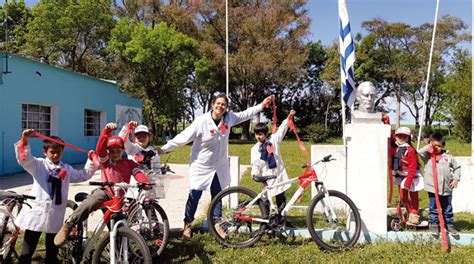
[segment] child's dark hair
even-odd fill
[[[64,149],[64,145],[56,143],[56,142],[51,141],[47,139],[46,138],[43,142],[43,150],[45,151],[49,149],[50,148],[56,148],[60,147]],[[61,142],[64,143],[64,141],[62,139],[57,136],[51,136],[51,138]]]
[[[229,100],[225,94],[221,93],[220,93],[216,95],[212,98],[211,105],[213,105],[215,103],[218,98],[224,98],[228,107],[229,103]]]
[[[430,135],[430,142],[432,141],[436,141],[440,143],[444,146],[445,146],[445,141],[442,134],[438,133],[437,133]]]
[[[257,123],[254,128],[254,134],[264,133],[266,136],[268,133],[268,127],[266,123],[265,123],[259,122],[261,123]]]

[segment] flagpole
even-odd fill
[[[420,146],[421,137],[426,111],[426,100],[428,89],[429,82],[430,78],[430,74],[432,58],[434,47],[434,45],[436,30],[438,13],[440,0],[437,0],[436,7],[434,25],[431,44],[430,51],[428,66],[427,76],[425,84],[425,88],[424,92],[422,108],[422,115],[421,115],[419,128],[417,142],[417,147],[416,149],[418,150]]]
[[[228,37],[228,0],[226,0],[225,3],[225,19],[226,37],[225,57],[226,63],[226,95],[229,100],[230,100],[229,95],[229,71],[228,52],[228,46],[229,42]]]

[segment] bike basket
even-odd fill
[[[155,174],[153,178],[149,179],[156,184],[153,187],[153,192],[156,199],[162,199],[166,198],[166,194],[169,187],[170,181],[170,176],[167,175]]]

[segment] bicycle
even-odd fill
[[[32,208],[29,204],[24,201],[27,199],[35,200],[35,197],[33,196],[18,194],[14,192],[6,191],[0,191],[0,201],[1,199],[0,208],[0,263],[12,263],[14,258],[19,262],[19,256],[15,249],[16,241],[20,233],[20,229],[15,223],[15,216],[19,213],[21,209],[24,204]]]
[[[129,228],[126,219],[127,218],[126,211],[127,210],[122,193],[122,189],[129,188],[138,188],[138,185],[146,185],[140,183],[135,185],[124,183],[102,182],[89,182],[90,185],[105,187],[107,186],[114,187],[114,195],[112,199],[105,202],[104,205],[106,209],[104,213],[103,218],[90,236],[88,233],[87,219],[73,227],[68,237],[68,242],[60,250],[59,256],[63,263],[82,263],[83,261],[95,263],[152,263],[151,255],[146,243],[142,237],[136,232]],[[75,195],[75,202],[83,202],[87,197],[88,193],[79,193]],[[75,209],[78,205],[68,200],[68,207]],[[109,228],[108,236],[101,236],[106,226]]]
[[[321,162],[325,163],[333,160],[329,155],[313,164],[302,166],[307,169],[304,174],[298,177],[270,186],[266,184],[266,180],[275,179],[277,176],[259,177],[255,180],[264,183],[264,189],[258,194],[246,187],[230,187],[220,192],[211,202],[208,212],[209,231],[218,243],[227,247],[236,248],[250,247],[260,240],[267,229],[273,230],[285,228],[286,216],[293,205],[301,196],[304,190],[313,182],[318,193],[311,201],[306,212],[306,223],[311,237],[321,249],[328,251],[335,252],[350,248],[356,244],[360,235],[361,227],[361,220],[359,212],[356,206],[348,196],[338,191],[332,190],[327,190],[322,181],[319,180],[313,167]],[[279,212],[267,191],[280,186],[299,182],[299,187],[283,210]],[[220,219],[213,219],[213,212],[218,206],[223,206]],[[223,238],[216,230],[216,223],[226,232]]]
[[[144,190],[145,185],[138,186],[138,195],[136,199],[128,199],[129,213],[128,211],[127,222],[129,227],[137,232],[143,237],[147,244],[153,257],[159,256],[163,251],[165,249],[169,239],[170,234],[168,218],[163,208],[159,205],[158,200],[148,196],[148,192]],[[158,189],[153,190],[157,195],[156,196],[161,198],[161,192],[164,190]],[[146,176],[154,172],[148,171]],[[161,173],[157,178],[162,177]],[[171,171],[168,166],[168,171]],[[155,185],[153,188],[157,188]]]

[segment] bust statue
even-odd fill
[[[359,104],[358,110],[361,112],[366,113],[372,113],[374,112],[375,102],[376,92],[375,87],[371,82],[367,81],[366,82],[362,82],[358,87],[356,93],[356,97],[357,101]]]
[[[356,99],[359,105],[357,110],[352,112],[352,119],[353,123],[372,124],[379,124],[381,121],[381,113],[374,113],[376,92],[375,87],[371,82],[366,81],[361,83],[358,87],[356,91]]]

